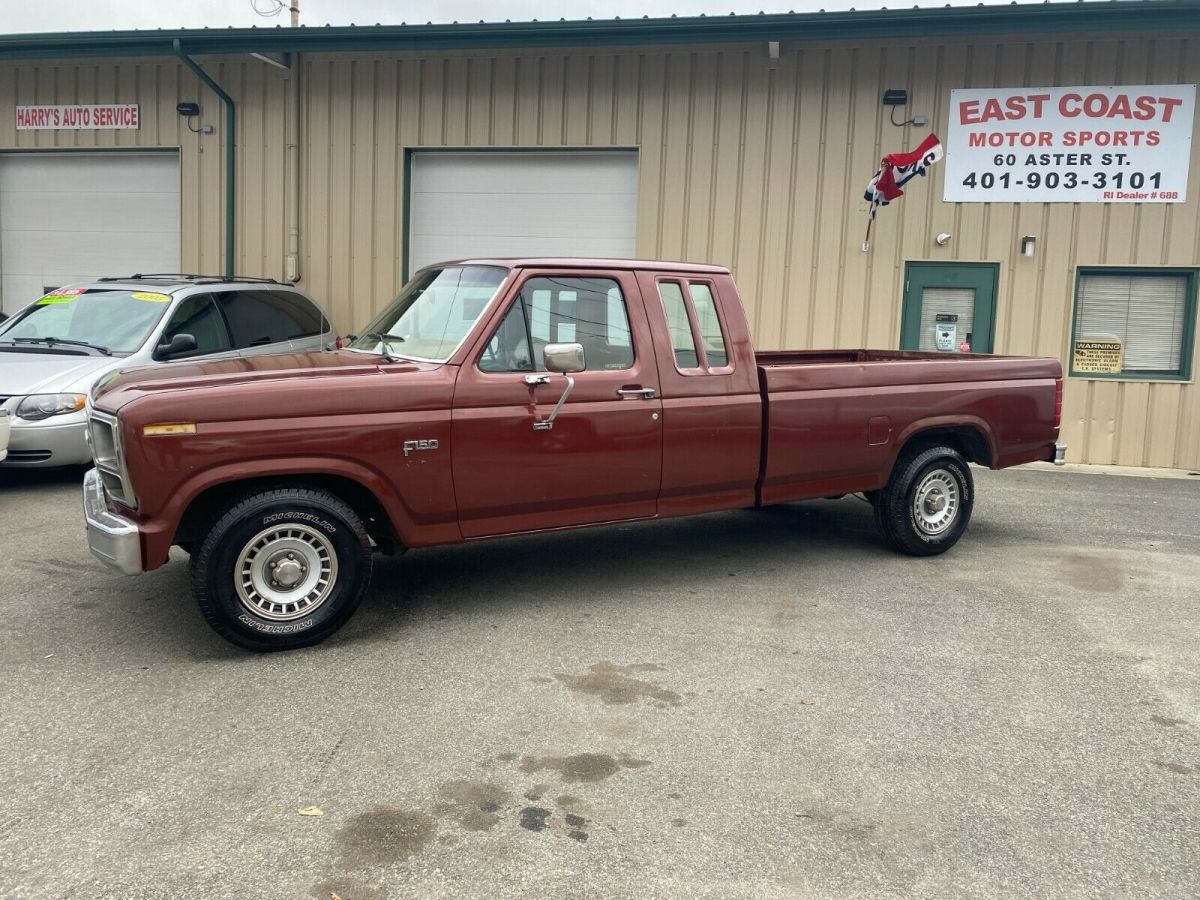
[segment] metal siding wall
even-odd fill
[[[181,173],[181,266],[187,271],[221,273],[224,235],[224,119],[220,101],[175,59],[147,59],[135,61],[26,65],[0,64],[0,151],[47,149],[179,148]],[[284,242],[285,73],[256,61],[203,58],[202,65],[238,101],[237,179],[237,272],[281,278]],[[113,103],[139,103],[142,126],[136,130],[69,131],[15,131],[15,105],[34,104]],[[174,108],[180,101],[199,101],[203,111],[198,123],[214,125],[214,135],[193,134]]]
[[[878,100],[885,87],[908,87],[912,113],[928,114],[932,129],[945,136],[951,88],[1200,81],[1194,39],[1165,35],[1132,39],[1066,38],[785,45],[779,61],[768,60],[764,45],[409,55],[382,54],[310,56],[302,60],[301,285],[329,308],[339,329],[359,328],[401,287],[407,149],[426,147],[635,147],[639,149],[638,254],[728,264],[737,276],[760,347],[896,346],[906,260],[999,261],[996,352],[1067,356],[1076,265],[1195,265],[1200,258],[1200,142],[1193,142],[1191,199],[1184,205],[943,204],[943,167],[911,185],[906,198],[879,213],[871,253],[859,251],[866,219],[861,190],[883,153],[915,145],[925,130],[892,128]],[[177,146],[182,148],[184,266],[219,272],[222,235],[220,103],[173,60],[0,66],[0,149],[75,146]],[[1191,384],[1079,379],[1068,380],[1063,427],[1073,460],[1200,468],[1200,392]],[[285,73],[254,61],[203,59],[202,63],[239,101],[238,270],[283,277],[286,128]],[[144,126],[138,132],[14,132],[13,103],[113,102],[141,102]],[[217,136],[191,135],[174,111],[176,101],[198,99]],[[1016,244],[1023,233],[1039,236],[1036,258],[1020,258]],[[939,230],[954,234],[946,249],[931,241]]]

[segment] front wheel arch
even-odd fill
[[[262,491],[289,488],[323,490],[347,504],[359,517],[372,541],[385,553],[401,553],[405,548],[387,512],[375,494],[363,484],[348,477],[323,473],[312,473],[238,479],[213,485],[202,491],[188,503],[171,542],[190,554],[219,515],[240,498]]]

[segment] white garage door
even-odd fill
[[[111,275],[127,275],[138,272],[178,272],[180,263],[180,173],[177,153],[41,153],[0,155],[0,298],[5,312],[11,313],[40,296],[49,287]]]
[[[410,227],[410,271],[438,261],[470,257],[557,256],[628,258],[635,254],[638,161],[636,152],[455,152],[416,152],[412,159]]]

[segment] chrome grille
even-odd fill
[[[99,471],[104,488],[109,497],[127,507],[136,509],[137,503],[125,465],[121,445],[119,424],[115,417],[89,408],[87,423],[88,437],[96,467]]]

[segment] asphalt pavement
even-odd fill
[[[963,542],[940,559],[896,556],[874,533],[870,508],[853,498],[428,550],[379,561],[365,606],[339,635],[319,647],[262,657],[229,647],[205,626],[189,595],[185,554],[153,574],[128,579],[103,569],[85,550],[77,473],[45,475],[0,472],[0,897],[27,898],[754,897],[1196,896],[1200,877],[1200,481],[1019,470],[978,471],[975,519]]]

